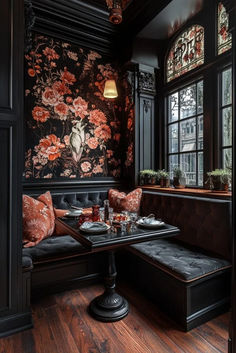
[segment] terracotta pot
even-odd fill
[[[220,179],[220,177],[216,176],[211,176],[211,182],[213,186],[213,191],[221,191],[228,192],[229,188],[229,184],[227,183],[222,183]]]
[[[176,189],[180,189],[185,188],[186,184],[186,178],[184,177],[174,177],[173,180],[173,185]]]
[[[160,181],[160,187],[164,188],[168,188],[170,184],[170,183],[169,179],[168,179],[161,178]]]
[[[156,183],[156,177],[152,177],[149,179],[149,183],[152,185],[155,185]]]

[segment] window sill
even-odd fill
[[[228,200],[232,197],[232,193],[230,192],[218,192],[205,189],[183,188],[185,189],[166,188],[161,188],[160,186],[156,185],[145,185],[139,187],[143,189],[144,190],[150,190],[154,191],[159,192],[174,194],[179,194],[193,196],[198,196],[212,198],[226,199]]]

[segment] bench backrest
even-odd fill
[[[231,260],[231,201],[209,198],[193,197],[182,195],[174,195],[145,191],[143,194],[141,209],[142,215],[146,215],[153,213],[167,223],[180,227],[181,232],[178,239],[187,243],[201,248],[208,251],[218,254],[227,259]]]

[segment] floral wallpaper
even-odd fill
[[[39,35],[35,35],[33,47],[29,53],[25,55],[26,64],[25,83],[26,154],[25,161],[25,179],[85,178],[103,176],[120,177],[121,169],[121,150],[120,146],[122,111],[122,105],[117,98],[115,101],[107,100],[102,95],[106,79],[113,77],[117,80],[118,75],[110,64],[105,62],[100,54],[91,50],[85,50],[69,43]]]
[[[134,143],[135,121],[135,115],[134,92],[134,73],[130,71],[127,71],[123,78],[122,83],[124,99],[125,124],[124,128],[125,152],[124,160],[125,158],[124,167],[124,171],[123,169],[124,176],[129,178],[131,183],[133,182],[134,152]]]

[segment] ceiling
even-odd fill
[[[159,39],[165,39],[173,35],[184,23],[198,12],[200,11],[203,5],[203,0],[172,0],[169,4],[148,23],[138,34],[138,38]]]

